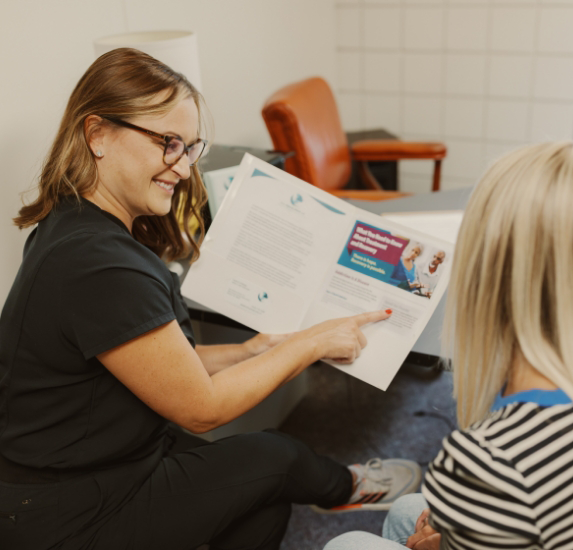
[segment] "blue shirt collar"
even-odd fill
[[[502,397],[503,390],[498,394],[491,408],[492,412],[513,403],[522,403],[531,402],[536,403],[541,406],[566,405],[573,403],[570,397],[562,389],[552,390],[533,389],[521,392]]]

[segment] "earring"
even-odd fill
[[[103,152],[101,150],[97,150],[99,151],[96,151],[96,156],[100,158],[103,156]]]

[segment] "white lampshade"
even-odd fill
[[[151,32],[128,33],[106,37],[96,40],[94,44],[96,57],[114,49],[124,47],[134,48],[144,52],[164,63],[176,71],[184,74],[191,83],[201,92],[202,90],[197,42],[197,36],[191,32],[183,31],[149,31]]]

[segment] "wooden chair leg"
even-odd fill
[[[359,176],[363,184],[367,189],[378,190],[383,190],[383,188],[378,181],[371,172],[367,162],[365,161],[358,161],[357,165]]]
[[[433,180],[432,191],[436,191],[440,190],[441,165],[442,160],[436,160],[435,163],[434,169]]]
[[[382,190],[383,188],[371,172],[367,162],[365,161],[358,161],[357,164],[359,177],[366,188],[376,190]],[[441,169],[442,159],[439,160],[435,160],[433,176],[432,191],[440,191]]]

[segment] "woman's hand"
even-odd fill
[[[244,346],[252,358],[269,350],[290,338],[314,338],[324,351],[321,352],[321,359],[329,359],[345,363],[351,363],[359,356],[362,349],[366,346],[367,342],[360,328],[364,324],[385,319],[391,315],[392,311],[388,309],[384,311],[370,312],[349,317],[335,319],[324,322],[297,333],[277,334],[267,334],[261,333],[245,342]]]
[[[428,524],[428,520],[430,513],[430,508],[425,508],[422,512],[416,522],[415,527],[415,532],[419,531]]]
[[[423,511],[416,522],[415,530],[415,534],[409,537],[406,543],[406,547],[415,550],[439,550],[440,547],[441,535],[428,524],[428,520],[430,512],[430,508],[428,508],[423,510]]]
[[[362,350],[367,344],[366,338],[362,332],[361,327],[371,322],[376,322],[387,319],[393,311],[389,310],[364,313],[353,316],[329,320],[295,334],[292,338],[311,339],[316,343],[318,359],[327,359],[349,364],[359,357]]]
[[[213,374],[245,360],[258,356],[270,350],[291,338],[312,338],[317,343],[320,355],[317,359],[330,359],[344,363],[351,363],[359,356],[362,349],[366,344],[366,340],[359,327],[367,323],[389,318],[391,310],[386,311],[372,312],[326,321],[301,332],[281,334],[270,334],[260,333],[242,344],[236,344],[197,346],[196,350],[209,374]]]

